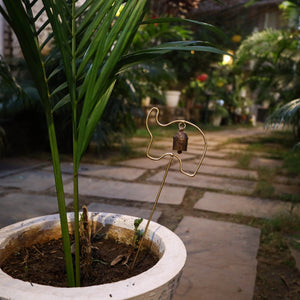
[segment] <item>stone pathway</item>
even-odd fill
[[[186,245],[188,253],[187,262],[180,285],[176,292],[175,300],[190,299],[208,299],[212,300],[216,299],[220,300],[237,299],[252,299],[253,295],[253,288],[255,283],[257,246],[258,248],[260,233],[258,229],[242,225],[187,216],[183,218],[175,232],[180,236]]]
[[[243,215],[259,218],[272,218],[291,209],[291,203],[261,198],[253,196],[258,181],[258,167],[272,168],[281,166],[281,162],[263,157],[257,157],[251,161],[247,170],[238,168],[237,158],[239,151],[244,152],[245,148],[236,144],[224,143],[230,138],[266,134],[261,128],[245,129],[241,128],[233,131],[212,132],[207,134],[208,148],[207,155],[195,178],[190,178],[178,172],[179,165],[175,158],[168,175],[153,220],[158,221],[170,218],[177,220],[175,232],[183,239],[188,252],[188,257],[181,281],[174,297],[175,300],[205,300],[252,299],[254,291],[257,263],[256,258],[259,245],[260,230],[249,226],[192,216],[201,211],[219,214]],[[82,164],[79,172],[80,190],[80,198],[90,211],[107,211],[128,214],[146,218],[150,215],[151,208],[162,179],[168,160],[152,161],[145,157],[120,162],[112,165]],[[31,217],[57,212],[52,166],[46,162],[33,161],[21,158],[21,159],[0,161],[0,227]],[[193,172],[199,161],[199,152],[203,150],[202,140],[192,136],[189,140],[189,152],[182,154],[183,170]],[[300,193],[299,179],[281,177],[276,178],[276,190],[295,194]],[[72,163],[62,163],[67,204],[71,203],[72,191]],[[158,147],[151,149],[151,155],[158,157],[164,153],[170,151],[170,139],[160,140],[153,143]],[[192,203],[188,200],[193,191],[200,196]],[[140,143],[141,139],[136,140]]]

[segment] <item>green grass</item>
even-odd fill
[[[175,128],[170,128],[168,127],[164,128],[154,127],[150,127],[151,132],[153,136],[158,137],[169,137],[172,131],[173,133],[174,129]],[[149,134],[146,128],[140,128],[135,132],[134,137],[147,138],[149,138]]]
[[[265,136],[239,138],[235,139],[235,143],[247,144],[248,146],[245,151],[252,152],[256,152],[265,153],[269,157],[280,159],[284,159],[291,151],[295,143],[295,139],[291,131],[269,131],[269,135]]]
[[[300,234],[300,217],[298,214],[290,213],[284,213],[286,214],[281,214],[274,218],[270,220],[266,220],[264,221],[264,225],[261,231],[265,234],[269,234],[273,233],[278,232],[285,235],[295,235],[295,233],[298,237]]]
[[[290,255],[287,255],[288,248],[288,244],[293,244],[291,245],[300,251],[299,237],[300,233],[300,216],[292,213],[286,213],[277,216],[277,217],[271,220],[265,220],[263,225],[261,229],[261,237],[262,247],[265,252],[272,254],[276,253],[281,256],[284,264],[292,267],[296,264],[293,259],[292,260]]]
[[[291,175],[300,176],[300,151],[294,150],[296,151],[292,151],[286,154],[284,158],[284,164],[283,166],[286,170],[289,175]]]
[[[274,194],[275,190],[273,186],[270,182],[262,180],[259,180],[256,185],[255,189],[253,193],[254,196],[257,196],[265,198],[272,198]]]
[[[276,170],[262,167],[261,167],[257,169],[258,178],[257,183],[253,195],[265,198],[272,198],[275,192],[275,189],[273,185],[274,179],[276,175]]]
[[[237,167],[240,168],[244,169],[248,169],[252,158],[253,158],[253,154],[252,154],[248,152],[245,153],[237,154],[234,156],[237,157]]]

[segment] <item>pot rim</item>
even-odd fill
[[[138,275],[116,282],[93,286],[77,288],[67,288],[55,287],[31,283],[12,278],[0,269],[0,297],[9,297],[9,299],[24,299],[24,292],[28,299],[40,299],[42,294],[44,299],[52,299],[56,296],[62,299],[77,299],[79,291],[85,296],[79,299],[94,299],[96,295],[101,295],[101,299],[133,299],[139,295],[149,292],[167,282],[170,285],[178,285],[174,278],[178,281],[181,272],[186,260],[186,250],[184,244],[176,234],[162,225],[151,221],[146,236],[149,239],[158,246],[162,255],[159,261],[153,267]],[[17,234],[18,236],[27,231],[37,226],[44,230],[49,229],[54,226],[59,224],[59,214],[38,217],[19,222],[0,229],[0,250],[4,248],[11,238]],[[99,212],[89,212],[91,219],[104,225],[112,225],[134,230],[134,221],[137,217],[112,213]],[[68,222],[74,221],[74,213],[68,213]],[[140,228],[144,230],[147,220],[143,220]]]

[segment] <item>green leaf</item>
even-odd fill
[[[51,94],[51,96],[52,96],[64,90],[68,87],[67,82],[64,82],[56,88]]]
[[[106,91],[104,95],[100,98],[97,104],[93,110],[88,122],[87,126],[81,127],[79,125],[79,134],[78,143],[80,146],[79,153],[79,157],[82,157],[87,147],[92,136],[94,130],[101,117],[105,107],[108,101],[114,86],[115,82],[115,80],[111,85]]]
[[[50,94],[45,70],[45,66],[38,39],[37,38],[38,34],[35,27],[35,20],[31,10],[36,1],[29,2],[28,0],[24,0],[25,6],[23,5],[22,1],[16,0],[2,0],[6,8],[6,12],[1,6],[0,10],[18,38],[19,43],[35,84],[38,90],[44,109],[46,117],[48,129],[55,181],[62,233],[63,233],[63,241],[67,271],[68,282],[70,286],[74,286],[74,277],[70,243],[69,237],[65,203],[64,196],[62,177],[60,166],[56,137],[52,112]],[[44,0],[45,3],[49,1]]]
[[[300,110],[300,98],[293,100],[284,105],[280,108],[276,110],[266,119],[265,126],[268,127],[272,126],[274,128],[277,126],[289,124],[294,124]]]
[[[211,46],[200,46],[194,45],[199,41],[179,41],[177,42],[171,42],[167,43],[154,47],[138,51],[127,55],[123,57],[120,61],[118,65],[119,72],[121,72],[128,68],[140,63],[144,61],[154,59],[164,54],[174,51],[192,51],[209,52],[218,54],[223,55],[232,55],[224,51]]]
[[[206,29],[210,30],[223,37],[225,37],[225,34],[217,27],[213,25],[203,22],[195,20],[189,19],[185,19],[173,17],[170,17],[166,18],[158,18],[144,21],[143,23],[142,21],[142,25],[145,24],[165,23],[176,23],[180,22],[181,23],[194,24],[199,25],[206,28]]]
[[[69,104],[71,101],[69,93],[68,95],[67,95],[64,97],[54,106],[53,111],[54,112],[58,110],[67,104]]]

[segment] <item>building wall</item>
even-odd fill
[[[4,54],[4,19],[1,14],[0,17],[0,56],[3,56]],[[0,5],[3,5],[3,1],[1,0],[0,1]]]
[[[280,28],[282,23],[282,22],[278,8],[278,0],[270,1],[272,0],[264,0],[257,3],[260,3],[247,9],[244,8],[243,3],[246,0],[239,0],[234,6],[231,1],[227,0],[222,5],[212,0],[208,0],[200,4],[195,15],[199,16],[201,20],[204,20],[210,23],[210,19],[216,17],[221,20],[224,25],[226,22],[237,23],[245,23],[240,25],[250,28],[248,34],[255,30],[262,30],[266,28]],[[16,37],[6,23],[0,14],[0,55],[7,57],[23,57]],[[49,24],[44,31],[39,35],[40,44],[45,40],[51,31],[51,27]],[[37,21],[37,27],[41,26],[46,21],[46,15],[44,11]],[[42,1],[38,0],[33,9],[36,15],[42,7]],[[44,49],[44,54],[46,54],[50,51],[49,46]],[[77,4],[81,5],[85,0],[79,0]],[[4,0],[0,0],[1,5]]]
[[[22,57],[22,52],[19,45],[17,38],[2,16],[0,14],[0,55],[7,57]],[[42,43],[48,36],[51,31],[51,26],[47,24],[47,27],[40,33],[39,38],[39,42]],[[33,6],[33,14],[35,15],[41,10],[42,6],[42,1],[40,0]],[[38,28],[43,25],[46,19],[46,13],[44,12],[38,19],[36,23]],[[43,50],[44,54],[48,53],[50,49],[48,45]],[[1,5],[2,4],[2,0],[0,0]]]
[[[209,0],[204,2],[203,1],[203,6],[200,5],[198,10],[194,12],[194,17],[219,27],[226,31],[232,31],[236,30],[241,32],[245,35],[251,34],[254,31],[260,31],[269,28],[279,29],[285,26],[285,23],[283,22],[282,13],[279,9],[278,4],[283,1],[270,1],[264,0],[258,2],[254,5],[247,7],[244,6],[245,0],[235,1],[236,2],[225,0],[223,5],[219,4],[213,5],[213,0]],[[205,9],[209,9],[206,12]]]

